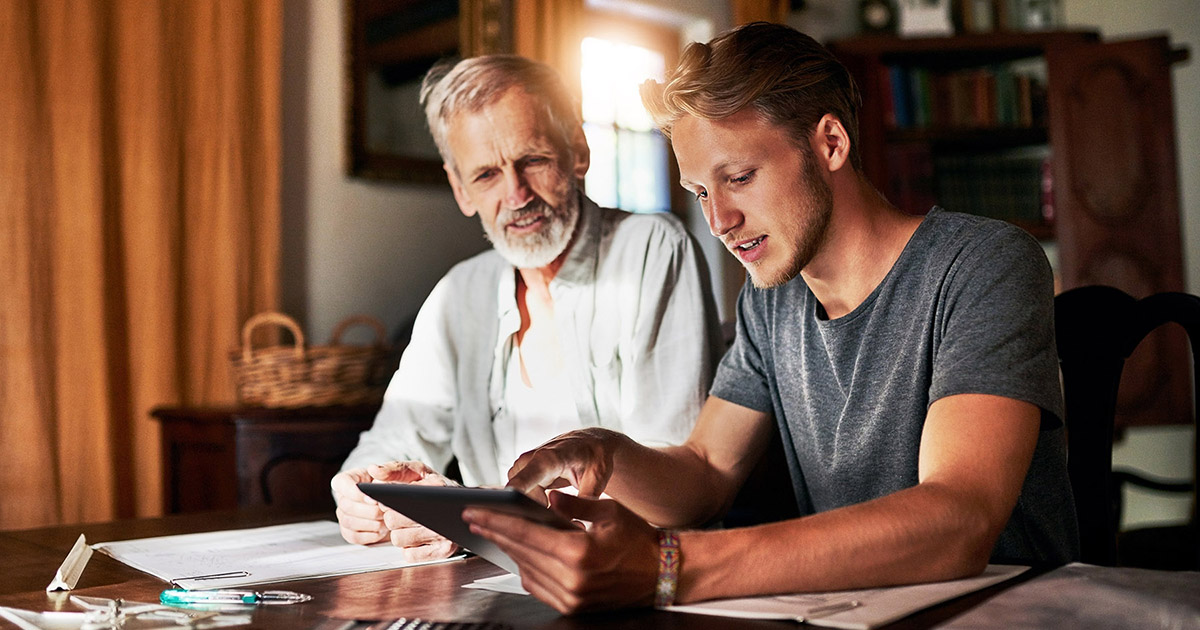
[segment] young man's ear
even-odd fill
[[[477,211],[470,202],[470,200],[463,187],[461,181],[458,177],[454,168],[443,162],[443,168],[447,175],[456,202],[464,216],[470,217],[475,215]]]
[[[586,137],[581,126],[576,128],[572,140],[572,149],[574,160],[572,167],[575,177],[579,180],[583,180],[590,166],[590,149],[587,143]]]
[[[819,157],[826,163],[829,171],[833,172],[838,170],[850,162],[850,138],[841,120],[831,114],[825,114],[818,123],[814,136],[814,149]]]

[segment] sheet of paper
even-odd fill
[[[336,521],[314,521],[257,528],[169,536],[93,544],[94,548],[130,566],[187,589],[227,588],[390,569],[428,563],[408,563],[401,550],[386,543],[372,546],[353,545],[343,541]]]
[[[980,576],[959,580],[883,588],[821,593],[783,595],[717,600],[689,605],[671,606],[669,610],[702,614],[754,619],[790,620],[822,626],[855,630],[865,630],[882,626],[944,601],[1005,581],[1027,570],[1025,566],[989,565]]]
[[[35,612],[16,608],[0,607],[0,619],[4,619],[22,630],[79,630],[85,622],[84,613],[78,612]]]
[[[37,612],[16,608],[0,607],[0,618],[9,622],[21,630],[89,630],[112,627],[89,616],[87,612],[75,612],[55,611]],[[248,614],[221,614],[196,619],[189,622],[180,620],[179,616],[167,617],[158,617],[151,615],[136,617],[136,621],[125,620],[125,625],[143,630],[179,630],[186,628],[193,630],[208,630],[250,624],[252,617]]]
[[[463,588],[483,590],[522,595],[526,595],[530,594],[521,586],[521,579],[519,575],[508,573],[486,578],[481,578],[462,586]]]

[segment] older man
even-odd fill
[[[597,207],[579,188],[589,165],[589,151],[576,108],[553,69],[517,56],[493,55],[435,67],[423,81],[421,100],[457,203],[466,216],[478,215],[493,249],[457,265],[437,284],[418,314],[412,336],[377,418],[331,483],[344,539],[366,545],[388,538],[414,560],[442,557],[454,551],[451,543],[363,495],[354,483],[368,480],[445,485],[442,473],[453,456],[467,485],[502,485],[516,456],[572,428],[602,427],[621,431],[646,444],[677,445],[687,437],[710,384],[721,341],[708,275],[700,252],[679,221],[668,215],[637,215]]]

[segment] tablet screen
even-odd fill
[[[572,529],[576,527],[573,523],[512,488],[474,488],[451,486],[433,486],[395,483],[358,483],[360,490],[392,509],[436,532],[466,549],[515,574],[519,573],[516,563],[488,540],[470,532],[468,526],[460,517],[465,507],[480,507],[516,515],[561,529]]]

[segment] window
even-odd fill
[[[587,194],[601,206],[615,207],[634,212],[669,212],[672,208],[670,155],[667,141],[657,130],[641,102],[638,88],[645,79],[663,80],[670,51],[636,44],[601,34],[583,38],[581,45],[581,73],[583,126],[591,151],[591,164],[585,180]]]

